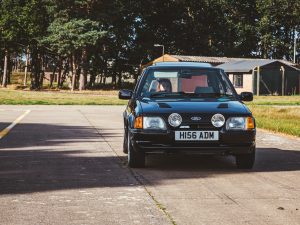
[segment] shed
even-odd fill
[[[228,74],[230,79],[237,91],[237,92],[248,91],[255,93],[257,95],[286,95],[299,94],[300,78],[300,70],[292,65],[292,63],[283,60],[261,59],[254,59],[250,60],[245,60],[233,61],[222,64],[217,66],[217,68],[221,68]]]
[[[162,56],[142,66],[144,68],[145,68],[154,64],[158,62],[198,62],[209,63],[215,66],[234,60],[238,60],[238,58],[217,57],[196,56],[175,55],[172,55],[166,54]]]
[[[154,64],[158,62],[194,62],[209,63],[214,66],[217,66],[226,63],[230,62],[247,61],[259,60],[263,60],[264,59],[246,58],[242,58],[222,57],[202,56],[196,56],[176,55],[172,55],[166,54],[146,64],[142,65],[143,69]],[[283,60],[277,60],[289,65],[293,66],[295,65],[294,63]]]
[[[238,93],[245,91],[249,91],[259,95],[284,95],[299,94],[300,82],[300,71],[294,63],[285,60],[271,59],[241,58],[219,57],[195,56],[173,55],[166,54],[142,66],[143,69],[158,62],[196,62],[209,63],[214,66],[225,70]],[[259,82],[257,82],[257,77],[259,77]]]

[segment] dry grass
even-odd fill
[[[0,104],[18,105],[123,105],[127,103],[127,101],[119,100],[117,96],[117,91],[86,91],[82,92],[60,91],[26,91],[6,89],[0,89]]]

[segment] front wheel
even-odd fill
[[[133,145],[132,144],[130,138],[130,134],[128,130],[127,135],[127,144],[128,156],[128,166],[132,168],[141,168],[145,167],[145,153],[138,150],[139,149],[134,149]]]
[[[236,155],[236,162],[237,168],[242,169],[252,169],[254,165],[255,159],[255,148],[254,146],[251,152],[251,153],[244,154],[240,154]]]

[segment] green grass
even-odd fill
[[[300,137],[300,95],[294,96],[255,96],[253,102],[247,103],[253,114],[256,119],[257,127],[273,131],[287,134]]]
[[[300,137],[300,107],[270,106],[265,106],[253,105],[249,106],[256,120],[257,127],[277,132],[283,133]]]
[[[118,99],[116,91],[87,91],[81,92],[59,91],[25,91],[5,89],[0,89],[0,104],[5,105],[123,105],[127,104],[127,101],[121,100]]]
[[[252,102],[246,103],[249,105],[292,105],[290,106],[296,105],[300,105],[300,95],[297,95],[293,96],[256,96],[254,97],[254,101]]]

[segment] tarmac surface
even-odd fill
[[[233,157],[186,156],[180,155],[155,155],[147,157],[147,169],[129,169],[126,164],[126,155],[122,153],[123,127],[121,114],[125,106],[0,106],[0,132],[28,110],[32,110],[7,135],[0,140],[0,224],[146,224],[231,224],[261,224],[284,225],[300,224],[300,139],[271,133],[259,130],[257,137],[257,159],[253,170],[240,170],[236,169]]]

